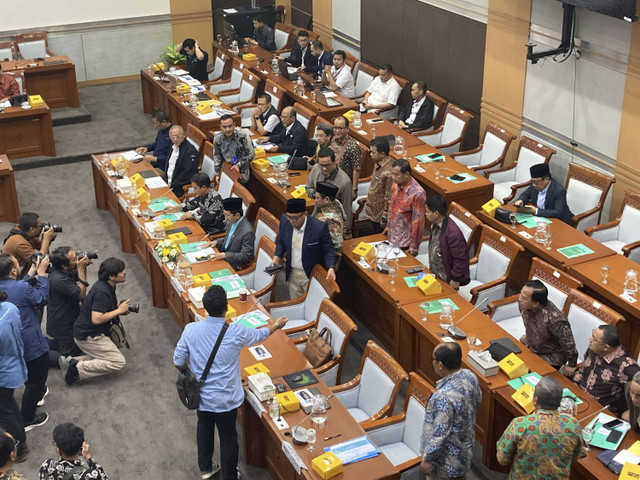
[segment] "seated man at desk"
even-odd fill
[[[548,288],[539,280],[532,280],[524,283],[518,299],[518,305],[524,324],[527,333],[519,340],[533,352],[556,369],[561,369],[568,374],[572,373],[576,370],[578,355],[570,323],[567,318],[548,298]]]
[[[220,179],[222,162],[226,162],[232,164],[232,169],[241,174],[240,182],[245,183],[249,180],[250,174],[250,166],[251,162],[255,157],[254,147],[250,137],[245,131],[236,128],[234,119],[231,115],[227,114],[220,117],[220,128],[221,132],[216,133],[213,141],[214,153],[215,184],[218,184]]]
[[[347,217],[342,204],[336,197],[338,193],[338,187],[328,182],[323,181],[316,184],[315,195],[315,207],[311,216],[322,221],[328,225],[332,241],[335,249],[336,265],[338,265],[341,257],[343,244],[345,236]]]
[[[446,281],[456,290],[461,286],[467,285],[470,281],[469,259],[467,243],[457,224],[446,215],[447,207],[445,198],[440,195],[433,195],[426,200],[426,218],[431,224],[431,230],[429,242],[429,269],[437,276]]]
[[[178,198],[184,194],[183,187],[189,184],[193,175],[198,172],[199,162],[199,153],[189,141],[186,141],[186,136],[182,127],[178,125],[175,125],[170,128],[170,137],[172,144],[172,149],[166,165],[165,173],[167,181],[173,192]]]
[[[393,75],[393,70],[391,64],[385,64],[380,67],[378,76],[373,79],[364,96],[361,110],[373,113],[378,113],[391,110],[396,106],[402,89]]]
[[[305,156],[307,161],[308,169],[311,170],[314,165],[317,164],[319,151],[324,147],[330,147],[330,145],[333,133],[333,129],[330,125],[324,124],[319,124],[316,129],[315,139],[317,143],[314,154],[312,155]]]
[[[428,126],[433,121],[434,105],[426,94],[427,89],[425,81],[417,81],[412,84],[411,91],[412,102],[406,105],[400,112],[398,118],[398,126],[405,129],[424,128]]]
[[[172,124],[167,113],[159,109],[152,112],[152,121],[154,126],[158,131],[155,141],[147,146],[139,147],[135,150],[138,154],[144,155],[144,159],[153,164],[154,167],[164,171],[169,154],[171,150],[172,143],[169,137],[169,131],[172,126]]]
[[[20,95],[20,90],[19,85],[15,78],[11,75],[6,74],[2,73],[2,66],[0,62],[0,102],[4,102],[8,101],[11,96]]]
[[[297,119],[297,113],[294,107],[285,107],[282,111],[280,117],[284,128],[277,134],[259,137],[256,141],[260,144],[269,142],[275,144],[265,149],[270,152],[277,152],[286,153],[292,155],[295,153],[299,156],[305,155],[310,153],[309,143],[306,129]]]
[[[275,37],[274,31],[270,26],[266,25],[263,16],[259,16],[253,19],[253,25],[254,29],[253,38],[245,37],[245,42],[251,44],[259,46],[265,50],[270,51],[276,50]]]
[[[315,57],[312,55],[311,50],[309,35],[306,30],[300,30],[297,35],[297,40],[293,43],[290,56],[285,60],[293,66],[298,68],[299,72],[308,68],[313,68],[316,64]]]
[[[322,83],[328,86],[333,91],[341,94],[347,97],[351,97],[355,96],[355,89],[353,76],[349,66],[345,64],[346,54],[343,50],[336,50],[333,55],[333,66],[325,65],[322,74]]]
[[[176,46],[176,50],[187,56],[188,73],[195,79],[201,82],[205,82],[208,81],[207,67],[208,61],[208,53],[200,48],[198,41],[191,38],[187,38],[183,42]]]
[[[314,58],[315,58],[314,65],[305,68],[305,71],[312,73],[315,73],[318,77],[319,80],[325,67],[327,66],[331,67],[333,65],[332,60],[332,55],[330,51],[325,51],[323,43],[319,40],[316,40],[311,43],[311,52]]]
[[[608,405],[610,410],[617,415],[621,414],[627,409],[624,391],[625,384],[631,380],[640,369],[636,362],[631,358],[620,344],[619,334],[616,327],[612,325],[601,325],[593,330],[589,345],[583,361],[573,375],[573,381],[603,405]],[[568,376],[572,373],[562,370]]]
[[[181,220],[194,220],[198,222],[206,233],[210,235],[218,234],[225,231],[225,216],[223,210],[223,201],[220,195],[211,186],[211,181],[207,174],[202,172],[198,172],[191,177],[191,185],[195,196],[184,201],[181,206],[175,207],[186,213],[182,215]]]
[[[241,198],[235,197],[230,197],[222,201],[224,210],[224,216],[227,226],[227,231],[225,236],[217,240],[215,246],[219,252],[212,257],[213,260],[225,260],[236,270],[240,269],[253,261],[254,257],[254,253],[255,233],[250,223],[243,215],[243,203]]]
[[[252,128],[261,135],[278,134],[284,128],[280,120],[277,110],[272,106],[271,99],[271,95],[267,93],[262,93],[257,96],[257,106],[252,113]]]
[[[515,204],[520,209],[522,213],[531,213],[538,216],[550,218],[557,218],[570,225],[573,215],[568,206],[566,198],[566,191],[562,185],[551,177],[548,163],[534,165],[530,167],[531,184],[519,197]]]

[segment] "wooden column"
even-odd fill
[[[634,22],[632,28],[632,33],[621,118],[615,173],[616,182],[613,186],[613,193],[611,205],[611,218],[617,217],[626,187],[640,192],[640,164],[638,160],[638,131],[640,131],[640,23]]]
[[[186,38],[193,38],[198,41],[202,49],[206,51],[209,55],[209,63],[213,62],[212,56],[213,26],[211,4],[211,0],[170,0],[170,6],[172,21],[172,25],[173,39],[174,43],[180,43]]]
[[[332,0],[313,0],[313,31],[320,34],[320,40],[332,47],[332,39],[333,35],[332,26]]]
[[[489,10],[486,37],[483,90],[481,104],[481,122],[480,129],[481,135],[489,121],[495,122],[518,136],[521,130],[526,71],[527,67],[526,50],[524,44],[528,42],[530,22],[531,0],[489,0]],[[513,161],[517,150],[517,140],[509,150],[506,163]]]

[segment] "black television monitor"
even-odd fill
[[[588,9],[592,11],[631,22],[637,20],[636,11],[636,0],[560,0],[564,3]]]

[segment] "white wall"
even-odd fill
[[[361,5],[361,0],[333,0],[332,9],[332,14],[333,30],[341,33],[359,42],[361,38],[360,34],[361,26],[361,17],[360,13]]]
[[[2,8],[3,13],[0,17],[0,32],[43,28],[53,26],[128,18],[156,15],[170,14],[170,0],[24,0],[12,3],[15,8],[11,9]]]
[[[420,1],[457,14],[486,24],[488,15],[488,6],[489,0],[420,0]],[[514,2],[519,0],[510,0]]]

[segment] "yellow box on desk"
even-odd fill
[[[177,245],[180,244],[185,244],[187,243],[187,239],[186,235],[182,232],[177,232],[179,233],[169,234],[167,238]]]
[[[34,108],[44,107],[44,103],[42,97],[39,95],[29,95],[28,97],[29,105]]]
[[[190,92],[190,86],[184,83],[181,83],[176,86],[176,92],[180,94],[185,94]]]
[[[137,190],[137,194],[139,202],[144,203],[149,203],[150,201],[150,194],[143,188],[138,188]]]
[[[482,210],[492,217],[495,216],[495,211],[499,206],[500,208],[501,204],[497,199],[493,198],[482,206]]]
[[[293,198],[300,199],[300,198],[305,200],[309,199],[308,195],[307,194],[305,185],[301,185],[291,192],[291,195]]]
[[[265,373],[265,374],[270,376],[270,371],[263,363],[259,362],[259,363],[254,364],[244,368],[244,373],[248,376],[253,375],[259,373]]]
[[[230,321],[231,320],[237,316],[237,312],[236,311],[230,304],[228,304],[227,311],[225,315],[225,319],[226,321]]]
[[[159,62],[154,64],[153,63],[153,68],[154,72],[158,72],[162,70],[162,71],[166,70],[166,67],[164,63],[163,62]]]
[[[134,184],[137,188],[141,188],[145,186],[145,179],[138,173],[135,174],[129,177],[130,180],[132,184]]]
[[[515,402],[523,408],[526,412],[528,414],[532,413],[535,409],[533,402],[534,389],[529,383],[524,383],[512,396]]]
[[[640,476],[640,465],[635,465],[631,463],[626,462],[623,467],[619,477],[617,478],[620,480],[637,480]]]
[[[427,296],[438,294],[442,293],[442,287],[438,280],[433,275],[427,274],[420,279],[416,282],[416,286]]]
[[[255,159],[266,158],[266,152],[263,148],[259,147],[256,147],[254,150]]]
[[[175,224],[170,220],[168,219],[161,219],[163,220],[158,220],[158,225],[162,227],[165,231],[172,228],[171,227]]]
[[[203,103],[204,102],[199,102],[196,107],[197,112],[202,115],[203,114],[207,114],[212,112],[212,108],[211,105]]]
[[[288,391],[278,394],[276,394],[275,398],[278,402],[280,406],[281,413],[292,413],[297,411],[300,409],[300,405],[299,400],[296,396],[292,391]]]
[[[252,161],[252,165],[257,169],[262,171],[266,171],[269,167],[270,166],[270,162],[265,158],[256,158],[256,159]]]
[[[248,62],[256,61],[257,57],[255,54],[251,53],[247,53],[242,56],[242,60]]]
[[[356,112],[354,110],[350,110],[346,112],[342,115],[346,118],[351,122],[353,121],[354,116]]]
[[[199,287],[201,286],[208,287],[212,285],[212,279],[208,273],[202,273],[204,274],[200,274],[193,276],[193,281],[194,287]]]
[[[125,158],[124,156],[120,155],[116,155],[116,157],[115,158],[111,160],[111,165],[115,168],[117,168],[119,162],[120,163],[124,163],[126,169],[127,168],[128,169],[130,165],[130,161]]]
[[[326,452],[312,460],[312,468],[319,476],[325,480],[329,479],[343,472],[343,465],[340,459],[332,452]]]
[[[362,257],[369,261],[373,260],[375,258],[376,254],[375,248],[371,244],[364,242],[360,242],[352,252],[353,254],[359,258]]]
[[[502,359],[499,363],[499,368],[511,379],[517,378],[523,376],[529,372],[528,368],[524,362],[514,353],[510,353],[509,355]]]

